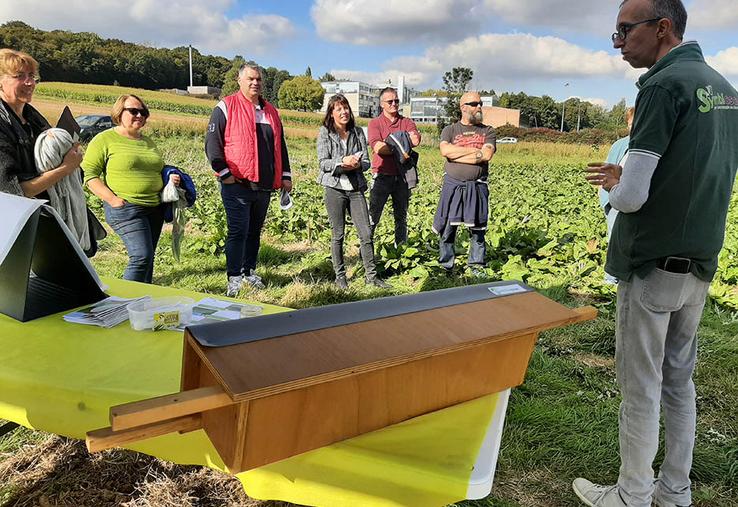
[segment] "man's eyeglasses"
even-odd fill
[[[149,112],[147,109],[131,108],[125,107],[127,108],[123,108],[123,110],[129,112],[133,117],[140,115],[145,118],[149,118]]]
[[[32,80],[36,84],[40,82],[40,77],[37,75],[30,73],[20,73],[15,75],[11,75],[9,76],[24,83],[29,82],[27,81]]]
[[[483,106],[483,102],[481,101],[470,101],[472,102],[467,102],[463,104],[468,106],[475,107]]]
[[[660,20],[662,18],[654,18],[632,23],[623,23],[619,26],[617,31],[612,34],[611,37],[612,41],[615,42],[619,40],[624,42],[629,32],[635,27],[642,24],[655,22]]]
[[[388,104],[394,104],[398,105],[400,103],[399,99],[392,99],[388,100],[383,101]]]

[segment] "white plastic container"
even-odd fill
[[[255,305],[243,304],[240,311],[240,316],[243,318],[253,317],[262,315],[263,311],[263,307]]]
[[[135,330],[144,330],[151,329],[155,330],[176,328],[181,325],[189,324],[192,318],[192,309],[195,303],[193,299],[185,297],[165,297],[163,298],[155,298],[131,303],[127,306],[131,327]]]

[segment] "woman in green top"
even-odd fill
[[[124,279],[148,283],[152,282],[155,249],[162,229],[164,219],[160,196],[163,185],[161,173],[164,164],[160,153],[151,139],[141,133],[149,116],[149,111],[141,99],[134,95],[121,95],[114,104],[111,116],[116,126],[95,136],[88,146],[82,163],[88,188],[103,201],[106,220],[123,241],[129,256],[129,262],[123,275]],[[174,176],[174,182],[179,186],[179,176]]]

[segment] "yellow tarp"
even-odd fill
[[[108,414],[110,406],[179,391],[182,345],[182,334],[175,332],[135,332],[125,323],[110,329],[67,323],[58,314],[23,324],[0,314],[0,418],[14,421],[28,427],[71,437],[83,439],[87,431],[109,425]],[[407,505],[440,506],[465,498],[469,477],[488,424],[494,411],[498,396],[492,395],[393,426],[238,475],[248,494],[256,498],[285,500],[306,505],[357,505],[374,506]],[[173,434],[130,445],[132,449],[182,464],[200,464],[223,470],[224,465],[204,432],[200,430],[183,435]],[[109,294],[124,297],[186,295],[198,300],[208,295],[118,280],[104,280],[110,285]],[[278,307],[263,305],[266,313],[285,311]]]

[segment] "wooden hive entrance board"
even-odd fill
[[[594,308],[569,309],[533,291],[507,296],[222,347],[203,347],[196,338],[197,327],[185,333],[181,394],[111,408],[112,429],[87,441],[95,450],[115,445],[117,436],[129,438],[142,427],[149,431],[170,412],[169,418],[201,413],[200,423],[232,473],[247,470],[434,411],[521,384],[539,331],[596,317]],[[192,421],[188,420],[182,431],[191,431]]]

